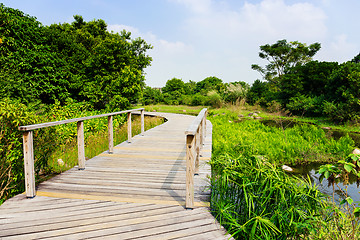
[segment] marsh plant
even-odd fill
[[[320,174],[320,181],[327,178],[329,185],[333,187],[333,192],[331,200],[333,207],[329,208],[331,213],[330,223],[326,225],[318,232],[324,233],[323,239],[360,239],[360,207],[356,207],[356,205],[352,198],[348,196],[349,175],[352,174],[359,180],[360,176],[360,155],[354,154],[350,154],[345,160],[341,160],[336,164],[327,164],[320,166],[318,172]],[[335,191],[341,192],[342,198],[339,202],[339,207],[337,206],[337,202],[335,198]],[[339,182],[343,182],[344,188],[340,187]]]
[[[278,167],[268,161],[265,157],[259,156],[251,156],[241,155],[236,157],[225,154],[212,159],[211,163],[213,171],[212,185],[211,208],[219,222],[237,239],[294,239],[306,236],[308,235],[320,213],[324,208],[325,198],[309,180],[304,180],[289,176]]]

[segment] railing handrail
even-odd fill
[[[54,126],[76,122],[88,120],[96,118],[104,117],[113,116],[125,113],[139,111],[143,111],[144,109],[145,108],[141,108],[137,109],[126,110],[122,111],[103,114],[76,118],[63,120],[50,122],[43,123],[37,124],[28,125],[24,126],[20,126],[17,128],[21,131],[28,131],[43,128]]]
[[[200,126],[201,122],[205,115],[207,111],[207,108],[205,108],[200,111],[200,112],[185,132],[186,135],[195,135],[198,130],[198,129]]]
[[[199,165],[200,151],[204,142],[204,138],[206,130],[206,122],[207,108],[203,108],[185,132],[186,138],[186,186],[185,207],[188,209],[194,209],[194,175],[197,175],[199,172]]]

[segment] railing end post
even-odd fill
[[[35,182],[34,161],[33,139],[33,131],[27,131],[23,132],[23,143],[24,163],[25,183],[26,193],[26,197],[28,198],[32,198],[36,196]]]

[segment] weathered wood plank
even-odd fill
[[[77,118],[64,120],[51,122],[44,123],[38,124],[29,125],[25,126],[19,126],[18,130],[19,129],[21,131],[28,131],[42,128],[55,126],[65,124],[82,121],[88,120],[96,118],[104,117],[113,116],[125,113],[139,111],[143,110],[143,108],[138,108],[140,109],[135,109],[122,111],[104,114]]]

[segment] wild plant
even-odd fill
[[[324,207],[324,197],[310,181],[288,176],[284,171],[277,167],[262,156],[252,156],[240,155],[235,157],[228,154],[224,154],[212,159],[211,163],[213,171],[212,184],[211,208],[219,222],[237,239],[282,239],[295,238],[307,235],[313,223],[313,219],[317,218]]]
[[[330,164],[321,165],[318,171],[320,175],[320,182],[324,179],[328,180],[329,184],[331,184],[333,189],[332,198],[332,202],[335,207],[337,203],[335,196],[335,191],[338,190],[341,194],[343,200],[339,201],[340,208],[334,207],[331,210],[332,219],[331,223],[335,226],[332,231],[328,229],[332,235],[336,235],[337,239],[360,239],[360,207],[356,207],[356,206],[353,200],[348,194],[349,178],[350,174],[355,175],[359,180],[360,176],[360,156],[355,154],[351,154],[344,160],[339,160],[336,165]],[[345,188],[340,187],[339,182],[342,181]]]

